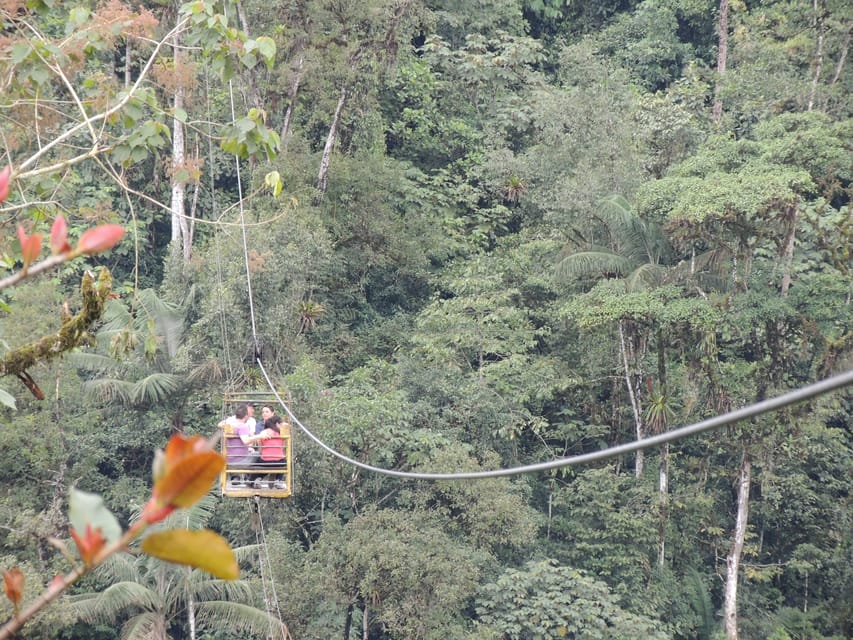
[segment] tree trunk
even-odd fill
[[[798,205],[795,203],[791,208],[789,212],[789,229],[783,249],[782,258],[783,273],[781,283],[781,295],[783,298],[787,297],[788,292],[791,282],[791,276],[795,239],[796,230],[798,219]]]
[[[194,607],[194,599],[191,592],[188,595],[187,607],[188,617],[188,623],[190,636],[190,640],[196,640],[196,621]]]
[[[728,17],[729,9],[728,0],[720,0],[718,22],[718,45],[717,68],[717,76],[714,101],[712,115],[713,122],[716,124],[720,122],[723,108],[721,92],[722,79],[726,72],[727,60],[728,38]]]
[[[124,80],[124,84],[125,90],[131,86],[131,56],[132,54],[131,39],[126,37],[125,42],[125,57]]]
[[[292,121],[298,94],[299,87],[303,76],[304,56],[300,53],[292,81],[288,89],[288,96],[289,102],[286,111],[280,135],[282,153],[286,153]]]
[[[740,466],[737,496],[737,514],[732,544],[726,560],[726,576],[724,600],[724,621],[727,640],[738,640],[737,593],[739,569],[747,528],[751,479],[751,462],[746,451],[744,449]]]
[[[173,129],[172,136],[173,142],[171,166],[172,170],[171,221],[171,239],[174,251],[181,251],[184,262],[189,262],[191,245],[185,207],[185,182],[177,178],[177,173],[185,164],[185,144],[183,123],[177,116],[178,112],[183,110],[184,87],[178,81],[174,96],[174,110],[176,115],[173,119]],[[174,64],[176,72],[175,77],[179,78],[180,50],[180,33],[176,33],[174,37]]]
[[[815,56],[813,75],[807,110],[811,111],[814,105],[818,82],[822,71],[824,52],[824,18],[826,14],[826,4],[825,0],[813,0],[813,26],[817,33],[817,46]]]
[[[341,115],[346,99],[347,93],[347,89],[343,88],[341,92],[328,134],[321,161],[318,177],[317,188],[320,194],[324,194],[327,187],[327,179],[331,155],[336,139]]]
[[[853,28],[848,27],[843,44],[842,43],[841,53],[829,88],[832,89],[838,81],[842,74],[848,52],[851,39],[851,33],[853,33]]]
[[[369,610],[366,604],[363,610],[362,623],[362,640],[368,640],[369,636]]]
[[[343,640],[349,640],[352,624],[352,620],[354,609],[354,603],[350,602],[347,608],[345,618],[345,624],[343,632]]]
[[[635,391],[629,367],[623,322],[621,320],[618,326],[619,330],[620,344],[620,350],[622,358],[625,378],[635,422],[636,437],[638,441],[644,439],[644,429],[642,419],[642,413],[639,399]],[[635,464],[635,476],[638,478],[642,476],[644,461],[643,449],[638,449],[636,453]]]

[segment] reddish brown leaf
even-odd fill
[[[17,231],[21,249],[23,263],[25,268],[38,258],[41,251],[42,238],[41,234],[35,234],[28,236],[22,227],[18,226]]]
[[[16,611],[23,594],[24,584],[24,575],[18,567],[14,567],[9,570],[3,570],[5,593],[7,597],[12,603]]]
[[[105,251],[113,247],[120,241],[124,234],[124,230],[120,225],[112,224],[106,224],[88,230],[83,233],[78,241],[77,250],[82,253],[90,255]]]
[[[102,535],[100,527],[93,530],[90,524],[86,524],[85,534],[81,537],[73,527],[69,529],[71,536],[75,542],[82,560],[86,565],[90,565],[107,542]]]
[[[204,451],[200,453],[195,453],[171,466],[168,462],[168,449],[166,470],[154,486],[153,495],[159,505],[172,505],[179,508],[190,507],[207,494],[214,480],[219,476],[225,465],[225,461],[222,455],[213,451]]]

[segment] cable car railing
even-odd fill
[[[289,498],[293,491],[293,432],[290,424],[283,419],[279,434],[250,444],[245,443],[229,424],[224,425],[221,439],[221,454],[226,458],[226,465],[220,476],[220,488],[222,496],[233,497],[252,497]],[[226,393],[223,399],[223,407],[233,407],[243,404],[255,406],[268,405],[273,408],[277,406],[276,394],[270,391],[244,391]]]

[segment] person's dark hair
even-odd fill
[[[283,422],[282,421],[281,416],[273,415],[264,422],[264,427],[272,430],[278,433],[282,432],[279,425]]]
[[[273,405],[269,404],[265,404],[262,406],[262,410],[264,409],[268,409],[273,413],[275,413],[275,409]]]
[[[248,414],[247,405],[241,404],[236,407],[235,413],[235,417],[241,420],[245,418]]]

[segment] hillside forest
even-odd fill
[[[99,496],[124,528],[137,519],[151,489],[155,453],[175,434],[210,436],[234,408],[229,393],[277,389],[304,427],[337,453],[379,469],[428,473],[483,472],[554,461],[648,438],[761,402],[849,370],[853,361],[853,76],[850,58],[853,5],[840,0],[227,0],[4,0],[0,41],[0,192],[0,569],[19,568],[28,602],[69,567],[69,496],[78,490]],[[737,422],[605,460],[474,480],[418,480],[367,470],[328,453],[294,423],[293,495],[286,499],[223,498],[217,485],[197,506],[172,516],[180,527],[212,529],[227,540],[241,565],[240,580],[228,581],[130,549],[89,572],[14,636],[26,640],[228,640],[264,638],[363,640],[840,640],[853,637],[853,393],[843,388]],[[119,244],[93,246],[93,229],[124,229]],[[0,623],[15,616],[11,601],[2,599]]]

